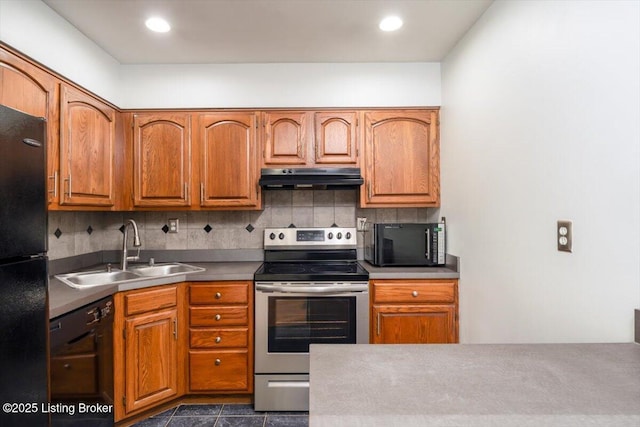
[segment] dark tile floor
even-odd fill
[[[308,427],[308,413],[304,412],[255,412],[251,404],[189,404],[176,407],[136,423],[132,427],[257,427]]]

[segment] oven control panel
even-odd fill
[[[264,230],[264,249],[275,248],[306,246],[336,246],[348,248],[357,244],[356,228],[344,227],[329,227],[327,228],[268,228]]]

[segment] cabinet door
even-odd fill
[[[365,185],[361,186],[361,207],[379,207],[438,206],[440,201],[439,166],[438,110],[421,111],[382,111],[365,113]]]
[[[70,86],[61,83],[61,99],[60,166],[63,183],[60,205],[110,206],[114,206],[114,165],[115,143],[115,110],[110,107]]]
[[[263,163],[268,166],[283,165],[304,165],[307,161],[307,155],[305,141],[307,138],[307,113],[303,111],[302,112],[290,111],[288,112],[268,112],[264,113],[263,121],[264,125],[264,134],[263,138],[264,144]]]
[[[358,161],[357,126],[357,113],[352,112],[319,112],[315,113],[315,163],[320,164],[341,164],[356,165]]]
[[[126,413],[152,406],[154,403],[178,394],[178,382],[177,378],[178,366],[177,324],[178,315],[177,309],[170,309],[132,317],[126,320],[125,354],[126,358],[125,366],[126,375],[125,379]]]
[[[0,48],[0,104],[4,105],[37,117],[45,117],[47,121],[47,171],[49,179],[48,192],[49,204],[57,204],[58,194],[58,183],[59,159],[57,106],[58,92],[57,79],[24,60]]]
[[[200,194],[201,206],[205,207],[250,208],[260,208],[259,187],[257,183],[258,155],[256,133],[257,122],[255,113],[247,112],[221,113],[204,114],[199,117]]]
[[[455,331],[456,313],[454,305],[375,305],[372,309],[372,320],[374,324],[371,333],[372,337],[371,342],[376,344],[417,343],[455,343],[457,339]]]
[[[134,205],[142,207],[157,207],[190,206],[189,189],[191,178],[191,133],[190,114],[184,114],[157,113],[158,114],[135,114],[133,120],[133,131]]]

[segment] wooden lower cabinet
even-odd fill
[[[190,375],[190,391],[230,391],[247,390],[250,383],[248,364],[249,358],[248,350],[244,348],[212,351],[192,350],[189,353]]]
[[[127,379],[125,401],[126,411],[130,412],[147,407],[152,404],[177,395],[179,391],[177,381],[177,320],[178,316],[177,309],[174,308],[137,316],[126,320],[126,373]]]
[[[114,420],[118,422],[134,417],[157,406],[180,398],[187,394],[198,395],[249,395],[253,393],[253,281],[218,281],[171,284],[117,293],[114,297],[115,313],[113,330],[114,354]]]
[[[458,343],[458,284],[456,280],[371,280],[372,299],[370,325],[370,341],[375,344],[414,343]]]
[[[253,320],[253,301],[252,282],[213,282],[191,283],[189,290],[189,389],[190,393],[222,393],[249,394],[253,392],[253,344],[252,340]]]
[[[158,404],[175,398],[183,394],[184,386],[183,358],[184,346],[181,330],[182,320],[180,300],[184,299],[184,284],[154,287],[118,293],[114,296],[115,306],[114,333],[114,416],[116,422],[127,417],[151,408]]]

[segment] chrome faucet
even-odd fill
[[[136,223],[133,219],[129,219],[125,222],[124,226],[123,247],[121,263],[121,270],[124,271],[126,270],[128,261],[135,261],[139,260],[140,249],[141,245],[138,228]],[[138,248],[137,255],[133,256],[128,256],[127,242],[128,240],[128,230],[130,224],[133,229],[134,234],[133,239],[133,243],[134,247]]]

